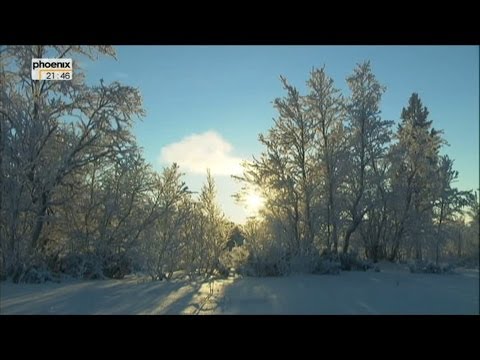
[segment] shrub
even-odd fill
[[[325,259],[319,258],[315,268],[313,269],[313,273],[316,274],[324,274],[335,275],[340,273],[341,268],[341,264],[337,261],[333,261],[329,259]]]
[[[247,261],[246,265],[242,271],[245,275],[252,276],[257,276],[261,277],[263,276],[267,277],[274,276],[280,276],[284,275],[288,273],[288,268],[287,264],[282,261],[282,259],[270,259],[267,257],[255,257],[251,256]]]
[[[220,264],[223,268],[228,269],[228,273],[232,270],[239,273],[245,272],[245,268],[249,257],[249,252],[247,248],[243,246],[237,246],[233,247],[231,251],[225,251],[220,257]]]
[[[24,274],[22,279],[19,281],[27,283],[33,283],[37,284],[42,283],[49,281],[53,281],[53,277],[49,270],[44,266],[34,266],[36,265],[29,267]]]
[[[103,273],[106,277],[114,279],[123,279],[127,275],[131,273],[133,268],[131,259],[123,254],[115,254],[104,260],[104,264]]]
[[[435,263],[431,262],[421,262],[417,261],[409,264],[409,268],[411,273],[417,273],[440,274],[454,274],[453,267],[453,266],[449,264],[443,265],[436,265]]]
[[[41,263],[36,264],[26,267],[23,263],[17,266],[12,275],[12,281],[15,283],[33,283],[37,284],[42,283],[53,280],[53,276],[45,265]]]
[[[71,254],[64,257],[61,261],[61,265],[60,267],[62,272],[69,275],[77,278],[81,278],[89,280],[98,279],[102,279],[105,277],[102,270],[102,264],[101,259],[97,256],[93,254]]]

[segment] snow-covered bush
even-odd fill
[[[249,276],[280,276],[289,273],[288,258],[286,248],[283,243],[283,239],[272,235],[268,230],[268,223],[256,220],[250,220],[244,225],[243,230],[245,237],[245,243],[241,247],[245,247],[247,255],[245,260],[244,265],[236,269],[238,273]]]
[[[473,269],[478,269],[479,265],[479,261],[478,252],[475,256],[475,254],[470,254],[469,256],[465,256],[459,259],[452,258],[447,260],[449,263],[453,263],[457,267],[461,267]]]
[[[355,252],[349,252],[347,253],[341,253],[338,257],[341,265],[341,269],[345,271],[365,271],[373,267],[371,263],[363,260],[359,258],[358,254]]]
[[[334,275],[339,274],[341,269],[341,265],[339,262],[328,259],[324,259],[320,258],[317,262],[316,266],[313,270],[313,274],[317,274]]]
[[[16,268],[12,275],[12,281],[15,283],[33,283],[37,284],[42,283],[53,280],[53,276],[47,266],[43,263],[39,262],[28,266],[23,263]]]
[[[115,254],[104,260],[103,274],[108,278],[119,279],[123,279],[127,275],[131,273],[133,269],[132,261],[127,255],[123,254]]]
[[[373,265],[371,262],[363,260],[359,256],[355,251],[351,251],[347,253],[335,253],[329,250],[325,250],[321,252],[320,261],[320,269],[323,266],[335,266],[337,263],[341,271],[366,271],[369,269],[373,269]]]
[[[455,274],[454,267],[452,264],[448,264],[446,265],[445,265],[441,267],[442,269],[442,273],[447,274]]]
[[[319,258],[316,254],[309,255],[303,254],[299,254],[294,256],[290,256],[289,259],[290,272],[295,273],[313,273],[317,266]]]
[[[102,279],[105,277],[103,273],[103,268],[101,259],[97,256],[92,254],[71,254],[64,257],[61,261],[61,268],[62,272],[76,278],[91,279]]]
[[[255,258],[250,258],[244,270],[245,275],[250,276],[266,277],[271,276],[280,276],[284,275],[288,272],[285,264],[280,261],[276,261],[271,259],[255,257]]]
[[[29,267],[23,275],[22,280],[21,278],[20,282],[31,283],[35,283],[37,284],[42,283],[53,280],[53,277],[50,271],[44,266],[39,265],[41,266],[33,266]]]
[[[409,268],[411,273],[419,273],[440,274],[454,274],[453,265],[449,264],[438,265],[432,262],[426,262],[416,261],[418,262],[413,262],[409,264]]]
[[[250,252],[245,266],[243,270],[245,275],[252,276],[282,276],[290,273],[291,271],[288,254],[281,248],[272,244],[258,252]]]
[[[280,276],[285,274],[285,267],[281,265],[281,261],[278,259],[269,259],[268,257],[260,256],[255,256],[251,255],[248,260],[246,265],[243,270],[243,274],[249,276],[257,276],[261,277],[266,276]]]
[[[253,276],[282,276],[294,273],[334,274],[338,274],[340,270],[340,263],[330,259],[323,258],[316,254],[307,255],[303,254],[291,254],[287,251],[282,251],[272,247],[267,251],[255,254],[250,254],[246,260],[245,264],[241,269],[246,275]]]
[[[225,251],[220,257],[220,262],[222,266],[228,269],[234,269],[235,272],[241,273],[244,271],[249,255],[248,249],[244,246],[234,246],[231,251]]]

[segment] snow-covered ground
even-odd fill
[[[177,280],[169,282],[152,282],[133,277],[124,280],[70,281],[59,284],[55,283],[18,285],[7,282],[0,283],[0,314],[479,314],[479,270],[463,270],[456,275],[411,274],[401,267],[382,264],[382,272],[343,272],[339,275],[296,275],[280,278],[232,278],[211,283],[200,283]]]

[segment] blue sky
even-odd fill
[[[205,177],[201,170],[208,159],[217,181],[219,199],[227,215],[236,221],[242,221],[246,215],[244,209],[234,204],[230,196],[238,187],[222,169],[236,169],[236,162],[259,154],[262,149],[257,139],[260,132],[265,132],[272,124],[272,118],[276,115],[272,105],[273,99],[285,95],[279,80],[280,75],[286,76],[289,81],[303,92],[311,68],[325,65],[327,73],[334,79],[337,87],[348,95],[345,79],[359,62],[370,59],[374,73],[387,90],[382,99],[382,113],[385,119],[398,120],[401,112],[412,92],[418,92],[424,104],[428,107],[434,127],[445,131],[444,137],[450,145],[442,151],[455,160],[455,167],[460,173],[457,186],[462,189],[476,189],[479,185],[479,48],[475,46],[118,46],[117,60],[104,59],[86,64],[85,68],[89,82],[96,82],[101,78],[108,82],[115,80],[140,88],[147,114],[134,128],[139,144],[143,147],[146,160],[159,170],[170,161],[182,160],[187,183],[192,190],[199,190]]]

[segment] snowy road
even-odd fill
[[[182,281],[164,282],[140,282],[136,279],[95,281],[74,281],[60,284],[50,283],[40,285],[0,283],[0,314],[278,314],[479,314],[479,271],[468,271],[455,275],[413,274],[388,270],[380,272],[343,272],[339,275],[297,275],[281,278],[248,278],[217,281],[212,285]]]
[[[337,276],[294,276],[287,278],[246,278],[227,287],[224,294],[225,302],[228,306],[223,309],[223,313],[232,314],[479,314],[479,284],[478,273],[458,275],[444,275],[397,273],[344,272]]]

